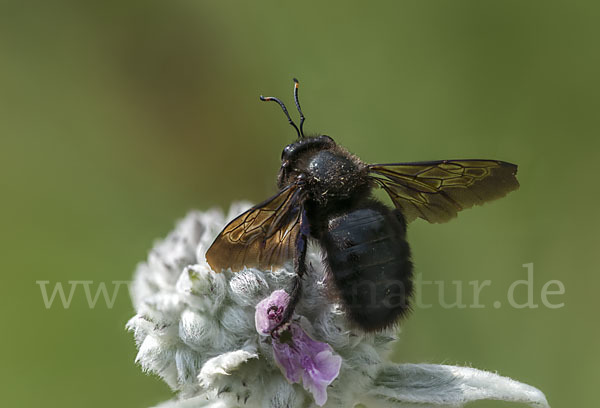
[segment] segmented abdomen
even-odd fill
[[[378,202],[368,201],[359,207],[329,220],[327,232],[323,235],[321,242],[327,254],[327,262],[331,272],[331,277],[345,306],[351,320],[364,330],[377,330],[391,325],[409,310],[409,299],[412,293],[412,265],[410,261],[410,251],[405,235],[406,228],[404,220],[400,213],[389,209]]]

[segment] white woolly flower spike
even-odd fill
[[[144,370],[158,375],[178,394],[178,398],[159,405],[163,408],[308,407],[351,407],[362,402],[368,407],[458,407],[475,400],[490,399],[524,403],[534,407],[549,407],[544,394],[536,388],[495,374],[466,367],[424,364],[393,364],[385,359],[386,351],[396,338],[392,330],[370,335],[354,331],[348,326],[342,309],[328,299],[324,281],[324,272],[318,248],[310,247],[306,258],[311,267],[303,286],[303,295],[296,308],[292,326],[306,343],[309,351],[324,351],[310,354],[311,362],[328,361],[332,368],[324,380],[315,385],[315,377],[306,366],[291,374],[295,381],[290,383],[285,373],[298,356],[290,354],[282,367],[275,340],[260,331],[257,305],[278,290],[288,288],[294,273],[291,267],[273,270],[246,269],[237,273],[214,273],[205,260],[205,252],[227,221],[249,207],[245,204],[235,204],[226,218],[220,211],[190,212],[168,237],[155,245],[146,262],[138,265],[130,294],[137,313],[126,326],[133,333],[139,350],[136,360]]]

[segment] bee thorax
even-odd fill
[[[324,150],[316,153],[307,161],[305,171],[307,181],[310,186],[311,198],[316,201],[323,202],[347,198],[354,194],[356,190],[366,184],[362,163],[358,163],[352,158],[334,151]]]

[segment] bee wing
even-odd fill
[[[291,185],[282,190],[277,194],[260,204],[253,207],[230,222],[217,237],[206,253],[206,260],[214,271],[219,272],[223,269],[230,268],[234,271],[240,271],[244,266],[249,267],[267,268],[281,266],[294,255],[296,240],[301,225],[302,199],[302,190],[296,185]]]
[[[369,166],[370,178],[388,193],[396,207],[402,211],[408,223],[418,217],[432,223],[443,223],[455,217],[459,211],[502,197],[520,186],[516,178],[517,166],[510,163],[493,160],[451,160],[407,163],[375,164]]]

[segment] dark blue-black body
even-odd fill
[[[376,331],[393,325],[410,310],[409,302],[413,292],[410,250],[406,238],[406,223],[419,217],[431,223],[447,222],[461,210],[502,197],[520,186],[516,178],[517,166],[504,161],[483,159],[465,159],[367,165],[327,136],[306,137],[303,131],[304,117],[298,98],[298,81],[294,78],[294,101],[300,117],[299,127],[292,119],[284,103],[276,97],[259,97],[264,101],[272,101],[279,104],[289,123],[296,131],[298,140],[283,149],[278,177],[279,191],[272,197],[242,213],[223,229],[206,253],[206,258],[212,270],[281,267],[292,258],[296,275],[289,290],[289,302],[283,313],[278,314],[271,335],[277,337],[287,328],[295,307],[301,296],[302,280],[307,271],[306,257],[309,239],[315,239],[322,248],[332,294],[344,305],[350,321],[365,331]],[[395,210],[386,206],[371,196],[373,187],[381,188],[391,197]]]
[[[412,293],[412,266],[410,260],[410,251],[406,239],[406,230],[404,221],[399,212],[390,210],[367,199],[345,213],[331,218],[328,223],[328,227],[320,240],[327,257],[327,263],[330,269],[332,279],[352,321],[358,323],[364,330],[376,330],[389,325],[408,311],[409,299]]]
[[[319,242],[323,251],[333,294],[342,302],[351,321],[365,331],[375,331],[392,325],[409,310],[409,301],[412,294],[412,265],[410,259],[410,251],[406,238],[406,223],[400,211],[388,207],[370,196],[373,185],[369,182],[367,166],[327,136],[319,136],[312,138],[306,138],[287,146],[282,153],[282,164],[278,179],[280,189],[300,180],[306,195],[303,203],[305,224],[309,225],[307,234]]]

